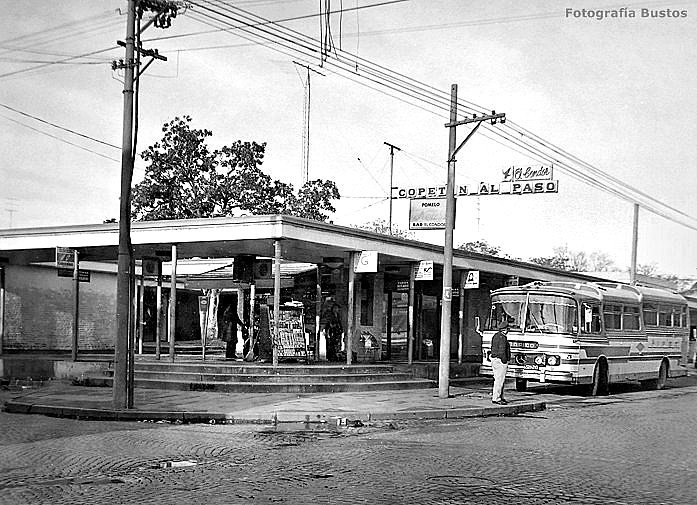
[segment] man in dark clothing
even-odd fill
[[[223,319],[223,339],[226,343],[226,359],[236,359],[237,330],[238,325],[244,328],[247,327],[239,317],[236,308],[232,305],[228,305],[223,314],[222,321]]]
[[[492,403],[504,405],[508,403],[503,396],[503,391],[508,363],[510,359],[510,346],[507,339],[508,327],[508,323],[506,319],[499,323],[498,330],[492,338],[491,345],[491,358],[494,381],[492,396]]]

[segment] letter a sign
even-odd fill
[[[465,283],[464,285],[464,289],[479,289],[479,277],[480,271],[468,271],[466,277]]]

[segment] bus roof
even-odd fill
[[[686,301],[682,296],[662,289],[630,285],[612,282],[569,282],[547,281],[536,281],[522,286],[511,286],[494,290],[491,294],[545,292],[567,295],[582,299],[588,299],[600,301],[633,304],[637,305],[644,300],[653,302],[686,305]]]

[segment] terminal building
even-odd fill
[[[225,310],[234,310],[243,324],[236,328],[236,358],[270,363],[278,358],[319,364],[331,359],[347,363],[401,363],[428,377],[438,373],[443,263],[443,247],[367,231],[288,216],[274,215],[227,218],[133,222],[130,236],[134,255],[132,328],[136,355],[191,356],[207,352],[210,359],[223,356],[225,345]],[[60,361],[88,362],[113,355],[116,335],[116,270],[118,223],[0,230],[0,354],[7,375],[13,356],[49,355]],[[476,375],[481,358],[481,339],[477,330],[490,313],[489,292],[500,287],[537,281],[603,281],[597,276],[566,272],[514,260],[455,250],[453,261],[453,294],[450,339],[451,360],[460,374]],[[270,340],[274,320],[283,326],[284,316],[273,309],[277,296],[279,309],[293,315],[287,336],[295,341],[274,347]],[[57,249],[76,253],[80,272],[76,283],[72,271],[57,268]],[[335,350],[327,339],[327,327],[332,311],[339,320],[342,334]]]

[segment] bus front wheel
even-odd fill
[[[609,394],[609,384],[608,369],[606,361],[602,360],[596,363],[593,376],[593,381],[590,387],[589,394],[592,396],[604,396]]]
[[[516,378],[515,383],[515,387],[516,391],[520,392],[524,392],[527,391],[527,387],[528,383],[527,379],[521,378]]]

